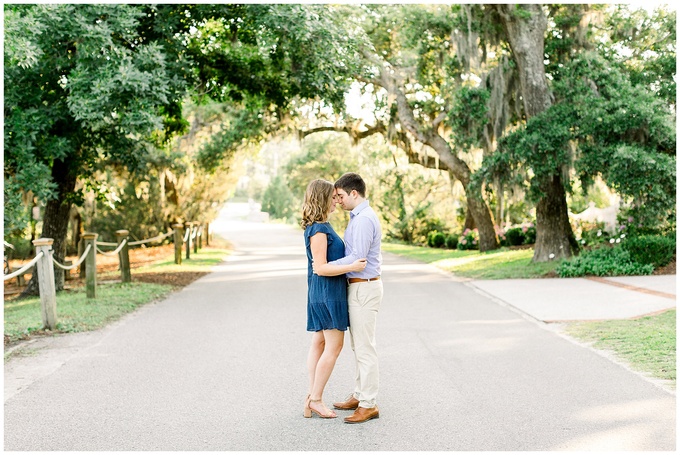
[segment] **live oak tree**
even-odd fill
[[[94,166],[122,165],[131,170],[142,167],[150,150],[166,147],[173,135],[186,129],[181,106],[188,93],[198,100],[209,98],[229,104],[229,114],[215,135],[198,154],[198,161],[208,172],[215,169],[247,140],[257,140],[295,115],[294,102],[313,98],[332,106],[342,100],[352,60],[351,36],[342,29],[332,7],[321,5],[219,5],[15,5],[6,7],[5,84],[5,170],[6,190],[31,191],[46,202],[42,236],[54,239],[55,259],[63,261],[70,206],[83,202],[82,190],[76,190],[77,181],[84,181],[84,188],[97,188],[98,182],[91,177]],[[63,272],[56,270],[57,290],[63,286]],[[26,292],[37,292],[35,278]]]
[[[347,132],[355,141],[375,133],[382,134],[406,153],[410,162],[447,171],[462,184],[465,191],[468,212],[479,230],[481,251],[493,250],[499,246],[492,215],[480,189],[470,186],[472,170],[461,154],[469,152],[473,145],[462,146],[449,138],[452,131],[446,115],[455,102],[455,89],[465,86],[465,71],[459,69],[465,65],[454,49],[447,47],[456,28],[456,15],[449,12],[448,7],[426,6],[389,6],[365,5],[348,13],[349,23],[355,23],[363,29],[367,37],[362,46],[363,70],[356,75],[357,80],[373,87],[378,107],[387,111],[387,115],[378,112],[376,123],[357,131],[355,119],[345,118],[345,127],[329,127],[333,130]],[[433,154],[418,153],[413,141],[433,150]],[[329,126],[308,130],[304,134],[327,130]]]
[[[45,200],[42,237],[54,238],[54,258],[60,262],[64,260],[66,232],[71,206],[82,202],[82,192],[75,190],[79,178],[96,187],[96,182],[88,181],[95,163],[103,159],[133,168],[143,161],[147,148],[159,145],[161,135],[152,133],[172,130],[172,125],[164,125],[164,112],[172,112],[181,101],[184,81],[168,71],[166,55],[158,43],[143,40],[138,33],[138,20],[143,13],[139,7],[123,5],[9,5],[5,7],[5,105],[5,180],[8,187],[32,192]],[[63,271],[56,269],[57,290],[63,288]],[[34,276],[28,288],[27,293],[37,292],[37,280]]]
[[[527,123],[501,139],[497,153],[487,158],[478,178],[487,179],[500,177],[517,185],[527,185],[530,197],[538,202],[537,211],[561,206],[561,191],[570,191],[572,178],[578,179],[585,189],[595,176],[599,176],[622,196],[631,199],[635,224],[642,228],[674,226],[675,152],[674,106],[664,101],[674,85],[668,71],[649,71],[655,62],[644,70],[644,59],[640,58],[637,65],[620,56],[621,42],[611,40],[618,32],[606,36],[587,26],[587,9],[582,4],[568,7],[552,7],[551,14],[558,27],[553,28],[554,38],[548,41],[549,70],[552,82],[550,106],[528,118]],[[541,252],[545,256],[560,257],[566,248],[549,241]],[[674,54],[674,34],[668,34],[665,38],[667,44],[662,55]],[[654,29],[669,30],[667,17],[659,14]],[[560,185],[552,187],[546,184],[546,176],[559,177]],[[617,19],[600,10],[609,22]],[[548,235],[560,228],[549,225]]]
[[[545,69],[545,38],[548,22],[542,5],[538,4],[521,5],[504,4],[494,6],[500,18],[517,67],[521,89],[525,118],[529,121],[535,116],[547,110],[552,104],[553,96],[548,84]],[[533,261],[543,262],[553,258],[562,258],[569,257],[578,251],[578,246],[569,223],[564,177],[560,165],[555,166],[536,176],[538,190],[541,194],[536,207],[536,227],[537,233]]]

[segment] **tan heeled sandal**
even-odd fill
[[[311,396],[307,402],[305,410],[305,417],[311,417],[312,413],[316,414],[321,418],[329,419],[336,418],[337,414],[333,411],[329,409],[329,413],[325,414],[322,413],[318,410],[311,407],[311,403],[322,403],[322,399],[316,400],[311,400]]]
[[[303,413],[303,417],[307,418],[311,418],[312,414],[312,412],[310,406],[309,406],[311,395],[307,395],[304,406]]]

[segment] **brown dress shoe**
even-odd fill
[[[347,401],[341,402],[337,402],[333,403],[334,408],[344,410],[353,410],[357,409],[359,404],[359,400],[355,398],[353,394],[350,394],[346,400]]]
[[[373,408],[368,408],[358,407],[352,415],[344,419],[344,422],[352,424],[355,423],[362,423],[367,421],[373,419],[379,418],[379,411],[377,406]]]

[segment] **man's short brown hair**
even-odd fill
[[[366,186],[364,181],[360,175],[355,173],[350,172],[344,174],[336,181],[334,185],[336,189],[343,189],[348,195],[352,190],[356,190],[361,197],[365,198]]]

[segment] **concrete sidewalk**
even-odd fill
[[[581,320],[595,320],[628,319],[662,312],[676,307],[676,275],[653,275],[647,276],[538,279],[473,280],[466,283],[478,291],[501,301],[540,321],[547,322],[561,322]]]

